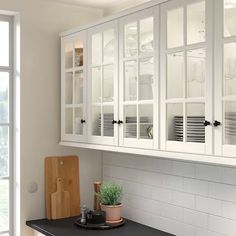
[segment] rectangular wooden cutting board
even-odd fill
[[[71,216],[78,216],[80,213],[80,193],[79,170],[79,158],[76,156],[61,156],[56,157],[45,157],[45,190],[46,206],[46,210],[47,218],[50,219],[61,218]],[[58,178],[62,179],[61,187],[61,193],[66,194],[66,207],[70,207],[62,212],[66,212],[64,215],[60,213],[58,217],[58,215],[53,213],[59,212],[60,206],[65,208],[65,201],[58,192]],[[54,204],[56,200],[58,203]]]

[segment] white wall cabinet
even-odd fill
[[[197,161],[236,165],[236,159],[223,157],[236,157],[236,16],[236,4],[221,0],[183,0],[161,1],[157,0],[144,5],[138,9],[109,18],[90,26],[62,33],[62,42],[61,123],[61,144],[73,146],[151,155]],[[83,64],[78,58],[83,58]]]

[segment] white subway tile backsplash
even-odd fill
[[[209,197],[210,197],[223,200],[229,201],[236,202],[236,186],[223,184],[213,183],[209,183]]]
[[[235,220],[236,220],[236,203],[227,202],[223,201],[222,204],[222,215],[227,218],[229,218]]]
[[[111,181],[116,182],[122,185],[124,190],[123,211],[123,216],[133,220],[170,233],[177,236],[236,236],[236,168],[231,168],[169,160],[109,152],[104,154],[103,161],[103,177],[105,181]]]
[[[221,201],[215,199],[203,197],[201,196],[196,196],[196,210],[211,214],[217,215],[221,215],[221,209],[222,209],[221,205]]]
[[[203,228],[207,228],[207,223],[208,215],[204,213],[200,212],[194,210],[184,209],[184,222],[191,225],[197,226]]]
[[[175,204],[175,205],[184,207],[194,209],[195,207],[195,197],[194,195],[181,192],[173,191],[172,200],[173,200],[173,204]]]

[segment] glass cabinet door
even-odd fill
[[[157,8],[151,8],[153,9],[144,11],[140,14],[135,14],[121,19],[120,24],[121,43],[120,52],[120,103],[120,133],[120,146],[139,147],[143,144],[147,148],[154,148],[154,136],[156,135],[157,127],[153,125],[154,115],[157,110],[154,111],[154,103],[158,95],[158,91],[155,87],[156,83],[156,70],[154,63],[158,64],[156,56],[157,49],[154,45],[156,39],[154,31],[154,26],[155,22],[154,17],[158,17],[158,13]]]
[[[211,135],[212,129],[212,87],[212,66],[210,62],[210,56],[212,52],[211,43],[210,39],[212,34],[210,26],[212,13],[211,12],[212,2],[203,0],[180,0],[164,4],[162,11],[162,20],[167,24],[162,26],[161,53],[162,60],[161,64],[163,84],[166,85],[161,94],[162,104],[161,116],[162,124],[162,138],[161,143],[162,149],[173,151],[177,151],[197,153],[203,153],[212,154],[212,139]]]
[[[117,93],[118,89],[117,82],[117,62],[118,58],[117,49],[117,22],[110,22],[112,23],[105,24],[101,26],[90,29],[89,34],[89,95],[90,99],[89,114],[89,141],[93,143],[113,145],[117,145],[118,137],[117,131],[118,127],[117,112],[118,112],[117,105],[118,98]]]
[[[86,107],[84,106],[85,98],[85,89],[86,85],[85,74],[86,73],[84,63],[86,58],[85,57],[85,33],[79,33],[72,37],[68,37],[62,38],[62,103],[62,114],[61,118],[62,122],[62,140],[69,141],[85,141],[86,130],[85,126],[86,122]]]
[[[216,110],[214,125],[215,123],[216,143],[216,154],[220,155],[231,156],[235,157],[236,149],[236,27],[235,29],[236,21],[236,1],[220,0],[222,1],[217,1],[218,16],[216,24],[218,28],[216,37],[217,41],[216,70],[216,82],[218,86],[218,89],[216,89],[216,103],[215,112]]]

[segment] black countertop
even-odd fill
[[[126,224],[120,228],[105,230],[89,230],[80,228],[73,224],[78,217],[71,217],[71,218],[52,220],[42,219],[38,220],[26,221],[26,225],[43,234],[47,236],[90,236],[132,236],[130,235],[137,236],[174,236],[171,234],[165,233],[165,232],[134,222],[130,220],[126,220]]]

